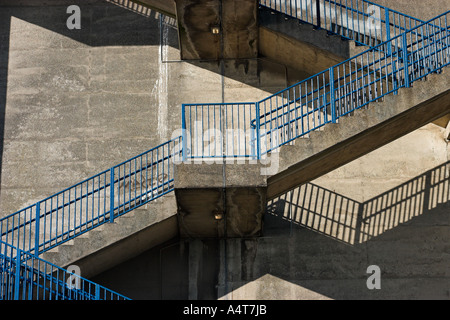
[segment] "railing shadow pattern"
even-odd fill
[[[343,243],[351,245],[361,244],[369,240],[410,221],[415,218],[426,214],[442,206],[450,207],[450,162],[446,162],[398,186],[364,202],[359,202],[312,183],[305,184],[269,202],[267,213],[301,227],[314,231]]]

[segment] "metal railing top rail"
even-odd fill
[[[0,300],[110,300],[132,300],[125,296],[89,280],[76,273],[71,272],[26,252],[0,240],[0,270],[2,275],[0,278]]]
[[[420,24],[424,23],[424,21],[411,16],[370,1],[362,0],[259,0],[260,5],[294,18],[298,19],[304,23],[310,24],[319,29],[324,29],[331,33],[353,41],[358,44],[372,47],[376,44],[390,39],[395,36]],[[343,28],[341,31],[337,28]]]

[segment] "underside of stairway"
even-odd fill
[[[182,199],[186,199],[185,190],[189,180],[182,178],[186,181],[175,194],[166,195],[116,219],[114,223],[106,223],[86,233],[43,253],[41,258],[60,266],[79,265],[83,270],[83,276],[92,277],[155,246],[177,237],[218,237],[257,236],[262,234],[262,218],[265,206],[265,188],[267,182],[265,178],[259,185],[264,185],[263,192],[250,193],[240,204],[253,204],[256,211],[247,210],[247,221],[237,210],[234,216],[228,214],[227,231],[222,222],[212,219],[204,198],[201,206],[205,211],[206,217],[193,215],[185,216],[179,214],[184,211]],[[300,70],[308,75],[314,74],[363,51],[366,47],[356,46],[354,42],[315,28],[309,24],[301,24],[295,19],[288,19],[282,14],[266,8],[259,8],[257,30],[258,45],[257,52],[260,57],[275,61],[295,70]],[[169,16],[176,17],[177,4],[156,0],[140,0],[135,2]],[[237,198],[229,197],[232,193],[228,189],[229,203],[223,205],[237,208],[235,202]],[[235,29],[228,29],[230,39],[236,35]],[[221,198],[222,187],[212,193]],[[179,1],[178,8],[185,5],[184,1]],[[206,41],[204,37],[199,36],[197,41]],[[254,215],[258,216],[256,222],[248,222],[253,220]],[[222,210],[220,205],[215,207],[215,211]],[[221,175],[222,170],[220,165],[217,172]],[[191,200],[195,199],[195,195],[188,195]],[[293,55],[302,59],[291,59]],[[232,166],[230,171],[237,171]],[[216,181],[221,184],[221,177]],[[206,190],[197,188],[202,193]],[[248,201],[253,194],[253,201]],[[191,218],[196,222],[192,225]],[[195,4],[201,9],[201,4]],[[228,53],[234,57],[235,53]],[[253,53],[248,57],[253,58]],[[240,192],[244,189],[237,188]]]

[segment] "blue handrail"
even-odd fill
[[[131,300],[120,294],[84,278],[80,275],[74,274],[66,270],[39,258],[29,253],[19,249],[4,242],[0,241],[0,300],[110,300]]]
[[[318,28],[327,30],[330,34],[334,34],[354,41],[358,44],[372,47],[384,41],[389,40],[394,37],[423,23],[424,21],[369,1],[363,0],[260,0],[259,5],[283,14],[288,17],[294,18]]]
[[[115,218],[164,195],[173,189],[174,173],[174,164],[181,155],[181,137],[177,137],[128,160],[59,192],[17,212],[0,219],[0,238],[24,251],[32,252],[37,256],[42,253],[98,226],[108,222],[113,222]]]
[[[240,132],[243,126],[237,127],[223,115],[221,122],[213,127],[225,130],[237,130],[240,140],[250,147],[245,150],[252,150],[243,155],[231,145],[232,153],[223,153],[223,157],[249,157],[253,158],[257,155],[264,155],[331,122],[337,122],[339,118],[349,114],[373,101],[378,101],[388,94],[397,94],[399,88],[406,87],[432,73],[438,73],[450,63],[448,12],[434,18],[330,68],[274,94],[260,101],[252,103],[235,103],[231,105],[242,110],[243,114],[259,114],[246,125],[247,132]],[[204,119],[197,114],[200,106],[202,114],[209,114],[210,110],[204,110],[204,105],[198,104],[182,105],[183,123],[187,133],[183,138],[189,141],[184,144],[189,147],[198,137],[192,126],[186,125],[193,119]],[[229,104],[208,104],[215,114],[223,114],[223,108],[229,108]],[[210,157],[205,153],[201,153],[202,147],[197,146],[200,154],[195,153],[195,157]],[[221,150],[230,150],[225,142]],[[206,143],[210,142],[211,136],[206,136]],[[215,156],[220,157],[221,152]],[[204,139],[200,139],[204,145]]]

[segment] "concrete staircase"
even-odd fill
[[[266,191],[263,198],[258,191],[257,196],[263,204],[283,193],[333,170],[429,123],[445,117],[450,112],[450,72],[447,66],[442,73],[429,75],[426,81],[415,82],[413,87],[399,89],[398,94],[385,96],[382,101],[374,102],[333,124],[328,124],[321,130],[311,132],[308,137],[296,139],[292,144],[283,146],[278,150],[279,162],[278,171],[265,179],[264,184],[257,184]],[[114,224],[106,224],[42,254],[42,258],[59,266],[78,265],[83,271],[82,277],[91,277],[139,254],[180,234],[178,199],[173,192],[116,219]],[[331,36],[324,30],[315,30],[309,25],[299,25],[297,21],[284,19],[281,15],[262,12],[269,15],[260,27],[260,44],[261,52],[271,59],[285,63],[291,63],[291,67],[299,70],[309,67],[308,72],[313,74],[357,54],[367,48],[356,46],[353,41],[343,40],[338,36]],[[291,59],[301,51],[304,59]],[[298,60],[305,65],[293,65]],[[252,229],[252,236],[260,234]],[[298,38],[295,34],[303,34],[302,39]],[[215,226],[216,222],[212,221],[211,226]],[[258,224],[257,228],[262,228],[262,224]]]
[[[450,67],[445,67],[441,74],[432,74],[428,76],[426,81],[415,82],[413,87],[399,89],[398,95],[389,94],[381,101],[371,103],[365,108],[357,110],[349,116],[339,119],[338,123],[328,123],[323,130],[311,132],[308,138],[297,138],[292,145],[282,146],[279,150],[280,165],[277,173],[267,179],[267,198],[271,199],[295,187],[312,180],[401,137],[429,123],[446,116],[450,111]]]
[[[41,258],[58,266],[66,268],[71,265],[79,266],[85,278],[89,278],[137,255],[157,245],[176,237],[178,233],[175,195],[171,193],[159,198],[115,219],[114,223],[107,223],[99,226],[42,254]]]
[[[93,276],[150,248],[177,236],[188,237],[193,235],[186,232],[186,224],[192,230],[197,230],[195,236],[216,237],[230,236],[231,226],[238,230],[234,236],[244,237],[248,236],[253,237],[261,234],[263,209],[267,201],[300,185],[323,175],[429,123],[445,117],[450,112],[450,72],[447,66],[441,73],[428,75],[426,80],[414,82],[412,87],[399,89],[397,94],[390,94],[367,106],[339,119],[338,123],[330,123],[322,128],[279,148],[271,157],[276,154],[279,158],[279,166],[277,172],[253,184],[251,179],[246,179],[249,174],[254,176],[254,168],[250,170],[231,166],[226,169],[228,177],[233,176],[239,182],[233,185],[233,181],[227,181],[226,185],[229,203],[224,202],[222,210],[229,208],[238,208],[235,202],[237,198],[241,205],[252,202],[256,211],[246,211],[245,215],[239,214],[239,210],[228,216],[225,225],[219,225],[223,229],[218,232],[219,222],[214,220],[213,215],[208,210],[219,210],[213,204],[224,196],[222,182],[222,165],[208,167],[216,174],[215,186],[206,185],[198,186],[202,179],[192,179],[205,167],[196,165],[181,170],[186,177],[191,177],[190,181],[184,178],[181,185],[176,180],[175,192],[143,206],[117,219],[115,224],[106,224],[86,234],[43,254],[43,258],[59,266],[67,266],[73,264],[80,266],[86,277]],[[183,211],[195,198],[197,193],[201,196],[204,212],[198,208],[186,216]],[[213,197],[210,204],[205,197],[205,190],[212,191]],[[236,228],[237,224],[251,226],[247,229]],[[250,198],[243,196],[242,190]],[[237,195],[234,199],[230,194]],[[211,181],[210,174],[207,181]]]

